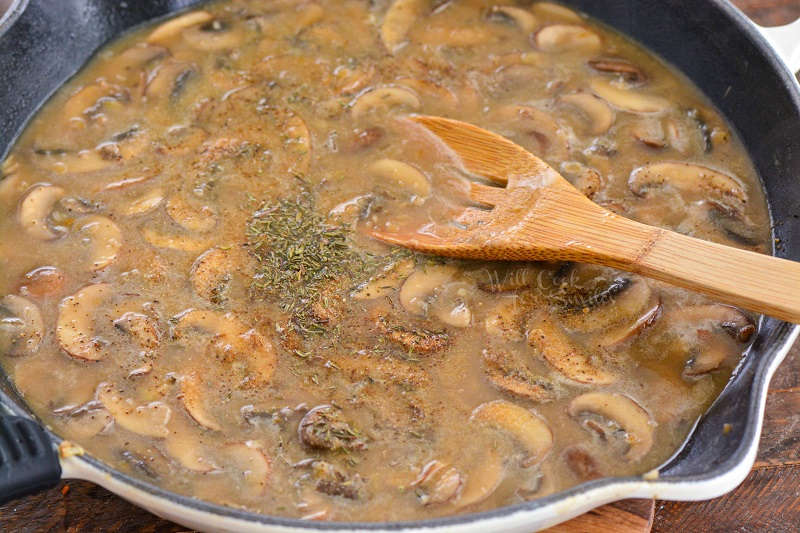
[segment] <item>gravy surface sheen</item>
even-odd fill
[[[723,387],[754,335],[757,317],[668,285],[610,269],[577,264],[509,264],[447,261],[394,249],[368,238],[366,231],[453,222],[471,206],[465,187],[472,180],[442,146],[403,117],[412,112],[456,118],[493,130],[543,158],[592,200],[621,215],[697,237],[767,253],[769,236],[766,204],[752,164],[727,123],[690,82],[639,46],[581,15],[553,3],[403,0],[225,0],[138,29],[103,48],[33,119],[1,167],[0,200],[0,362],[32,409],[53,431],[125,473],[181,494],[267,514],[323,520],[387,521],[426,518],[491,509],[548,495],[594,478],[646,474],[669,458]]]

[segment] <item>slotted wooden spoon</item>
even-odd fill
[[[630,220],[615,214],[592,202],[542,160],[505,138],[467,123],[438,117],[415,116],[409,118],[428,129],[459,156],[465,170],[504,187],[497,187],[470,181],[469,199],[483,207],[466,208],[455,221],[457,225],[428,225],[413,232],[394,233],[374,230],[369,233],[380,240],[430,254],[467,259],[534,261],[572,261],[605,265],[660,280],[705,294],[719,301],[800,324],[800,263],[705,241]]]

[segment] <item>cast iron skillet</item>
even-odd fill
[[[16,497],[55,484],[62,475],[90,479],[163,516],[202,529],[289,531],[324,529],[371,530],[440,529],[467,531],[528,531],[562,521],[603,503],[627,497],[657,497],[673,499],[702,499],[717,496],[735,487],[747,475],[755,456],[769,378],[792,344],[800,329],[770,318],[764,319],[755,341],[731,381],[679,452],[660,468],[658,479],[635,477],[596,480],[538,500],[487,512],[425,521],[394,523],[311,523],[250,513],[182,497],[128,476],[88,456],[59,460],[54,450],[61,439],[39,426],[4,374],[0,372],[0,401],[13,416],[0,417],[0,500]],[[753,25],[724,0],[569,0],[564,3],[587,13],[634,38],[684,72],[717,105],[739,133],[758,170],[769,201],[778,256],[800,261],[800,94],[794,79]],[[128,28],[201,2],[193,0],[31,0],[28,8],[0,39],[0,153],[4,156],[29,118],[54,90],[76,72],[98,47]]]

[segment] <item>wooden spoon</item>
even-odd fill
[[[429,224],[413,232],[370,231],[371,235],[383,241],[431,254],[469,259],[537,261],[572,261],[605,265],[650,277],[705,294],[716,300],[800,324],[800,263],[713,243],[629,220],[605,209],[589,200],[545,162],[505,138],[467,123],[432,116],[415,116],[410,119],[427,128],[459,156],[466,171],[483,177],[500,186],[470,182],[469,199],[485,208],[467,207],[452,225]]]

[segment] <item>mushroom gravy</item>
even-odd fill
[[[424,518],[489,509],[540,497],[597,477],[645,474],[669,457],[726,383],[754,333],[756,317],[675,287],[611,269],[575,264],[508,264],[444,261],[390,248],[366,237],[363,229],[446,220],[466,205],[465,177],[445,152],[401,116],[414,112],[453,117],[497,131],[542,157],[594,201],[633,219],[717,242],[768,252],[769,227],[766,205],[753,165],[722,117],[686,79],[622,36],[554,3],[407,0],[226,0],[141,28],[107,46],[39,112],[2,165],[0,201],[0,360],[26,402],[52,430],[123,472],[182,494],[268,514],[327,520],[381,521]]]

